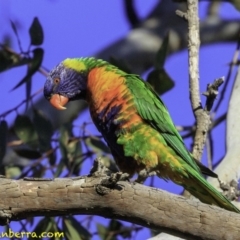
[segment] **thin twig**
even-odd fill
[[[201,94],[207,97],[206,102],[204,109],[206,111],[210,112],[212,108],[213,104],[215,100],[218,95],[218,88],[222,85],[224,81],[224,77],[220,77],[222,78],[215,79],[213,83],[207,85],[207,90],[203,93]]]
[[[4,112],[5,113],[0,114],[0,117],[4,118],[5,117],[9,114],[13,112],[13,111],[17,111],[18,108],[22,106],[26,101],[27,103],[27,99],[24,99],[23,101],[18,104],[18,105],[11,109]],[[43,90],[43,88],[40,89],[30,96],[30,100],[34,98],[36,96],[40,94]]]
[[[192,125],[190,126],[186,126],[180,125],[182,126],[177,125],[179,126],[175,126],[178,131],[180,132],[189,131],[193,131],[195,129]]]
[[[226,120],[227,113],[225,113],[223,114],[212,122],[211,129],[215,128],[216,127],[224,121]]]
[[[188,17],[187,13],[183,12],[180,10],[176,10],[176,15],[182,18],[186,21],[188,21]]]

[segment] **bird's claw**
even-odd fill
[[[137,178],[134,182],[140,183],[140,184],[144,183],[144,182],[148,177],[156,175],[156,173],[157,172],[146,169],[144,169],[140,171]]]

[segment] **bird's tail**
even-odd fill
[[[201,201],[208,204],[212,204],[233,212],[240,213],[240,210],[233,204],[223,195],[209,183],[200,175],[198,174],[194,174],[194,172],[190,172],[192,173],[189,173],[189,182],[184,186],[192,195],[196,197]]]

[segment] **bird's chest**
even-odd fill
[[[90,106],[90,113],[93,121],[98,130],[102,134],[104,138],[108,143],[112,142],[112,143],[116,142],[117,138],[118,130],[119,130],[121,126],[121,122],[118,120],[120,115],[121,109],[121,105],[116,105],[114,106],[107,106],[101,109],[100,110],[95,108],[94,106]]]

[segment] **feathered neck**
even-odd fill
[[[92,57],[88,58],[68,58],[63,61],[63,65],[68,68],[75,70],[75,71],[80,73],[83,72],[87,72],[93,69],[93,68],[107,66],[111,66],[109,63],[103,60],[94,58],[95,57]]]

